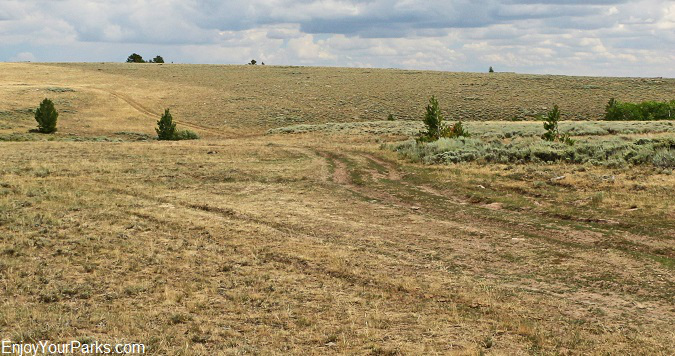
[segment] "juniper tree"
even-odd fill
[[[174,140],[176,135],[176,125],[173,121],[172,116],[169,111],[169,109],[166,109],[165,112],[157,123],[158,127],[155,129],[159,140]]]
[[[40,106],[36,109],[35,114],[35,119],[38,124],[38,132],[43,133],[52,133],[56,131],[56,127],[58,115],[58,113],[55,109],[53,102],[49,99],[45,98],[40,104]]]

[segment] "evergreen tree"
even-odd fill
[[[489,69],[489,73],[494,73],[494,70],[492,66],[490,66]]]
[[[252,59],[249,64],[252,65],[256,65],[257,63],[258,62],[254,59]]]
[[[58,112],[55,110],[53,102],[49,99],[45,98],[40,104],[35,113],[35,119],[38,123],[38,132],[43,133],[52,133],[56,131],[56,127],[58,115]]]
[[[426,108],[426,113],[423,121],[427,128],[426,135],[429,140],[433,141],[437,140],[441,137],[443,129],[443,122],[444,118],[441,112],[438,101],[433,95],[429,100],[429,104]]]
[[[176,133],[176,125],[173,121],[172,116],[169,111],[169,109],[166,109],[164,114],[157,123],[158,127],[155,129],[159,140],[171,140],[175,139]]]
[[[153,58],[151,62],[156,63],[165,63],[165,62],[162,56],[157,55],[157,56]]]
[[[553,109],[548,112],[546,118],[544,118],[544,129],[547,131],[542,135],[542,139],[553,142],[553,141],[557,141],[562,142],[569,145],[573,145],[575,141],[570,138],[568,134],[560,134],[558,126],[558,123],[560,119],[560,111],[558,106],[554,105]]]
[[[546,131],[542,137],[545,141],[555,141],[559,137],[558,122],[560,118],[560,113],[558,105],[554,105],[553,109],[548,112],[547,116],[544,120],[544,128]]]

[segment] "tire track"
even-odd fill
[[[162,115],[147,108],[137,101],[125,94],[107,89],[94,89],[99,90],[109,94],[118,99],[123,101],[148,118],[156,119]],[[226,139],[232,139],[247,138],[259,136],[259,134],[249,135],[238,135],[235,137],[228,136],[219,130],[214,128],[181,120],[174,120],[177,124],[197,130],[203,131],[215,136]]]

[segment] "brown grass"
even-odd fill
[[[675,214],[673,208],[675,181],[670,173],[640,166],[625,170],[569,165],[488,166],[472,164],[438,167],[411,164],[398,160],[394,153],[380,150],[373,135],[263,135],[267,128],[288,125],[275,114],[289,112],[311,123],[358,120],[352,117],[379,108],[383,117],[391,110],[417,116],[428,92],[411,93],[425,84],[451,99],[456,91],[480,94],[486,101],[467,100],[463,109],[483,119],[478,110],[489,106],[496,116],[509,116],[512,108],[496,104],[514,98],[513,106],[550,103],[549,93],[579,102],[578,115],[595,115],[607,98],[590,99],[577,93],[606,90],[621,99],[664,99],[674,93],[673,80],[562,78],[566,86],[554,88],[550,77],[306,68],[91,64],[1,64],[0,95],[8,99],[0,103],[0,134],[22,134],[33,126],[31,115],[16,109],[32,108],[45,96],[53,97],[62,113],[55,141],[0,142],[0,337],[18,341],[75,339],[144,342],[152,354],[461,354],[671,354],[674,316],[673,242]],[[151,133],[163,107],[170,107],[180,123],[199,132],[205,139],[188,142],[135,142],[116,132]],[[72,137],[115,136],[124,142],[64,142]],[[603,89],[581,89],[597,82]],[[76,90],[60,92],[46,89],[56,87]]]

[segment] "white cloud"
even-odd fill
[[[15,62],[22,62],[29,61],[31,62],[36,60],[36,58],[32,53],[28,52],[21,52],[10,58],[10,61]]]
[[[431,2],[419,0],[252,0],[244,1],[194,0],[119,0],[115,1],[87,0],[3,0],[0,10],[0,61],[15,58],[19,52],[35,53],[40,60],[121,60],[129,49],[147,56],[161,54],[168,60],[179,62],[224,63],[244,63],[253,58],[272,64],[342,65],[481,71],[493,64],[507,71],[616,75],[675,76],[675,4],[668,0],[623,1],[619,0],[504,0]]]

